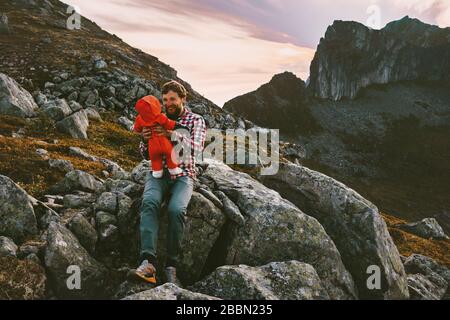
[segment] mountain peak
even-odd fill
[[[401,19],[390,23],[380,30],[373,30],[357,22],[336,20],[327,30],[325,36],[321,40],[311,65],[309,88],[313,95],[322,98],[337,100],[344,98],[355,98],[361,89],[372,84],[382,84],[406,80],[442,80],[449,79],[450,69],[450,28],[442,29],[438,27],[424,23],[417,19],[407,16]]]

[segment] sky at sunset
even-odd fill
[[[399,19],[407,15],[441,27],[450,27],[450,0],[94,0],[64,0],[65,3],[77,6],[82,15],[94,21],[104,29],[115,34],[131,45],[157,57],[177,70],[179,77],[191,84],[194,89],[220,106],[225,102],[237,96],[254,90],[271,79],[274,74],[289,70],[305,81],[309,74],[309,66],[320,38],[324,35],[327,27],[335,20],[351,20],[360,22],[375,28],[381,28],[390,21]]]

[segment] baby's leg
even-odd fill
[[[166,160],[167,166],[171,175],[177,175],[182,173],[182,169],[178,167],[178,163],[174,160],[176,160],[176,156],[173,150],[173,147],[169,140],[169,144],[165,144],[164,153],[166,157]]]
[[[149,153],[151,162],[152,170],[152,174],[154,178],[162,178],[163,174],[163,165],[162,156],[160,152],[156,152],[150,148]]]

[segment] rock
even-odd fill
[[[57,129],[64,133],[68,134],[74,138],[84,139],[88,139],[87,130],[89,125],[89,121],[85,111],[81,110],[58,122],[56,124]]]
[[[230,220],[235,222],[236,224],[240,226],[244,226],[245,224],[245,219],[241,213],[239,209],[224,193],[220,191],[216,191],[215,193],[220,200],[222,201],[223,205],[223,210],[225,214]]]
[[[446,286],[444,287],[437,285],[428,279],[428,278],[421,274],[412,274],[407,277],[410,295],[410,300],[440,300],[444,295],[446,291]]]
[[[107,68],[108,66],[106,62],[102,60],[97,60],[99,61],[95,61],[94,66],[98,70]]]
[[[17,246],[12,239],[8,238],[9,237],[0,236],[0,257],[9,256],[14,256],[14,258],[17,254],[18,247]]]
[[[0,16],[0,34],[9,34],[10,32],[9,26],[8,19],[7,15],[4,13],[3,12]]]
[[[117,195],[111,192],[105,192],[101,194],[97,200],[96,205],[96,209],[100,211],[105,211],[111,213],[116,213],[117,205]]]
[[[197,190],[198,192],[204,196],[209,200],[214,203],[214,205],[221,209],[223,209],[223,204],[221,200],[212,192],[206,188],[204,187],[199,187]]]
[[[63,199],[63,203],[65,208],[77,208],[90,207],[96,200],[95,194],[82,192],[78,192],[74,194],[69,194],[65,195]]]
[[[448,39],[449,33],[448,29],[441,29],[435,26],[426,24],[416,19],[406,17],[400,20],[389,23],[382,30],[375,30],[356,22],[335,21],[327,30],[325,36],[321,40],[311,65],[310,83],[308,88],[315,97],[337,100],[347,97],[351,99],[355,98],[361,89],[373,84],[383,84],[400,81],[423,80],[443,80],[448,79],[449,44]],[[403,67],[408,64],[408,68]]]
[[[239,208],[246,221],[245,226],[230,231],[223,259],[227,265],[244,264],[250,266],[259,266],[275,261],[298,260],[312,265],[316,270],[328,294],[331,299],[352,299],[357,297],[352,278],[342,262],[340,254],[331,239],[317,220],[306,215],[290,202],[284,199],[276,192],[267,188],[247,174],[237,172],[220,162],[212,160],[207,160],[209,165],[201,177],[211,181],[233,201]]]
[[[355,280],[361,298],[368,298],[401,299],[408,298],[406,275],[397,249],[390,236],[385,223],[375,206],[351,189],[339,182],[327,176],[298,165],[281,163],[277,175],[261,176],[261,180],[265,185],[278,191],[284,197],[308,214],[318,219],[335,243],[345,264]],[[380,267],[381,271],[381,290],[371,290],[367,288],[368,268],[373,265]]]
[[[45,299],[46,283],[46,276],[44,268],[35,262],[28,260],[19,260],[13,257],[0,257],[0,300],[36,300]]]
[[[70,221],[68,226],[70,230],[77,238],[80,243],[89,253],[94,254],[97,241],[97,233],[95,229],[89,222],[82,214],[76,214]]]
[[[76,112],[83,109],[81,105],[78,102],[74,101],[70,101],[69,99],[69,105],[72,111],[75,112]]]
[[[49,154],[47,150],[41,148],[37,148],[39,149],[36,149],[36,154],[38,154],[42,159],[47,160],[49,159]]]
[[[134,124],[133,122],[126,117],[124,116],[122,116],[118,118],[117,123],[127,130],[131,130]]]
[[[44,203],[33,198],[33,206],[36,217],[38,221],[39,228],[42,229],[47,229],[49,224],[53,221],[58,223],[61,219],[57,212],[56,212]]]
[[[122,235],[129,235],[133,234],[134,228],[136,224],[139,217],[138,215],[134,215],[134,213],[131,209],[133,204],[133,200],[125,194],[118,193],[117,198],[117,208],[118,206],[117,215],[117,224]]]
[[[218,298],[202,294],[189,291],[178,287],[174,284],[170,283],[166,283],[153,289],[141,292],[127,297],[121,300],[220,300]]]
[[[16,243],[20,243],[26,238],[37,234],[37,223],[36,218],[31,200],[27,193],[10,179],[8,177],[0,175],[0,234],[10,238]]]
[[[143,160],[141,163],[132,170],[131,175],[132,179],[137,183],[141,184],[145,184],[147,177],[148,172],[150,171],[149,168],[149,161]]]
[[[435,218],[426,218],[420,221],[412,223],[395,225],[395,227],[423,238],[428,239],[448,239],[442,228],[439,224]]]
[[[98,161],[98,158],[89,154],[85,151],[78,147],[69,147],[69,154],[75,156],[91,161]]]
[[[98,211],[96,214],[96,227],[99,228],[104,228],[110,225],[116,225],[117,223],[117,218],[113,215],[109,213],[101,211]]]
[[[450,284],[450,268],[439,264],[434,260],[432,258],[428,257],[418,254],[413,254],[407,258],[404,263],[405,271],[409,274],[414,274],[418,273],[422,274],[426,276],[437,274]]]
[[[47,246],[45,252],[45,265],[48,271],[53,289],[59,298],[73,298],[84,299],[103,297],[108,284],[106,283],[107,271],[104,266],[91,257],[85,249],[81,245],[74,235],[66,228],[60,224],[53,222],[49,226],[47,236]],[[75,266],[79,268],[81,277],[80,290],[72,290],[68,289],[67,282],[70,275],[68,272],[70,266]]]
[[[93,176],[83,171],[79,170],[75,170],[66,174],[62,181],[59,182],[53,187],[54,191],[61,193],[66,193],[77,190],[95,193],[95,192],[99,191],[103,184]]]
[[[23,88],[13,79],[2,73],[0,73],[0,114],[21,117],[32,117],[36,116],[36,112],[35,112],[38,108],[37,104],[35,103],[31,94]]]
[[[443,211],[443,212],[436,215],[435,214],[435,219],[438,221],[439,225],[443,228],[444,232],[446,235],[450,234],[450,211]]]
[[[115,299],[122,299],[129,296],[137,294],[144,291],[150,290],[156,287],[154,286],[156,285],[141,281],[137,282],[126,281],[122,283],[121,283],[114,296]]]
[[[47,103],[47,99],[46,95],[45,95],[41,92],[39,91],[34,97],[35,100],[38,105],[39,106],[41,107]]]
[[[213,203],[197,192],[193,192],[192,198],[187,208],[185,229],[180,256],[180,262],[177,271],[177,275],[180,281],[184,284],[192,284],[209,271],[209,265],[211,260],[216,260],[210,254],[214,252],[214,246],[220,235],[220,232],[225,223],[225,217],[221,211]],[[158,255],[162,263],[165,259],[165,248],[160,246]],[[165,243],[167,237],[166,230],[163,230],[162,235],[159,239],[160,243]],[[166,211],[161,219],[161,225],[167,225],[167,214]]]
[[[74,112],[73,111],[64,99],[56,99],[58,100],[48,102],[42,106],[44,114],[50,118],[55,121],[59,121],[72,114]]]
[[[49,159],[48,163],[51,168],[54,168],[67,173],[74,170],[74,166],[72,164],[69,160],[57,159]]]
[[[105,182],[105,187],[106,191],[108,191],[118,193],[122,193],[128,196],[134,197],[135,196],[139,196],[143,191],[143,186],[137,184],[131,181],[127,180],[119,180],[107,179]]]
[[[104,225],[99,227],[98,231],[99,239],[99,245],[100,249],[99,250],[104,252],[109,250],[113,250],[117,249],[119,240],[119,236],[120,236],[118,227],[114,225],[110,224],[106,225]]]
[[[18,251],[17,256],[19,259],[23,259],[31,254],[37,254],[35,255],[41,254],[42,250],[44,249],[45,243],[46,242],[31,242],[29,243],[25,243],[19,247]]]
[[[98,111],[91,107],[89,107],[85,109],[85,112],[89,120],[100,121],[102,121],[102,119]]]
[[[320,279],[313,267],[311,265],[295,261],[288,261],[284,262],[275,262],[259,267],[250,267],[245,265],[231,266],[222,266],[199,282],[188,288],[193,291],[202,293],[222,298],[228,300],[328,300],[329,296],[323,287]]]

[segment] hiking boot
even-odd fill
[[[172,283],[176,285],[181,288],[183,287],[177,278],[176,273],[176,268],[174,267],[166,267],[165,270],[166,277],[167,283]]]
[[[153,264],[149,263],[148,260],[144,260],[138,268],[136,269],[135,274],[147,282],[154,284],[156,284],[156,269]]]

